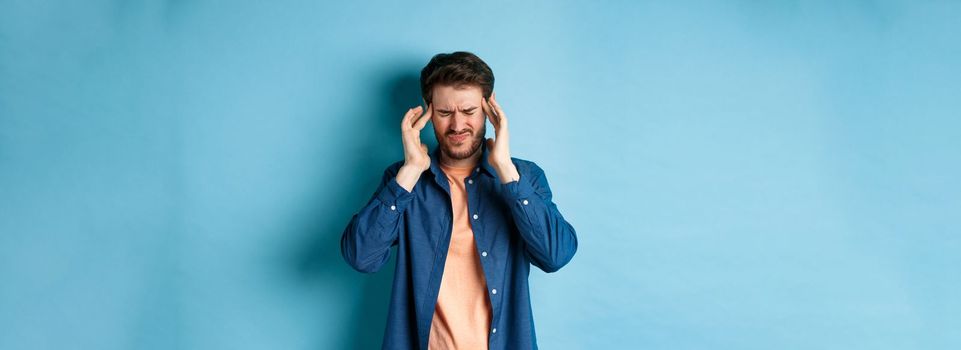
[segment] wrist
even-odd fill
[[[502,184],[504,184],[519,180],[520,176],[519,173],[513,163],[509,163],[508,165],[499,165],[495,167],[495,169],[500,179]]]
[[[491,166],[497,171],[499,172],[503,170],[506,170],[511,169],[515,167],[512,161],[511,161],[509,157],[507,160],[498,160],[491,162]]]
[[[415,167],[405,164],[399,169],[397,174],[395,178],[396,182],[403,188],[409,192],[412,192],[413,189],[422,172]]]

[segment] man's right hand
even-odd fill
[[[420,106],[409,109],[402,120],[401,127],[404,150],[405,163],[400,169],[396,177],[397,183],[409,192],[412,192],[414,186],[422,173],[429,168],[431,163],[428,151],[427,146],[421,142],[420,137],[421,131],[431,119],[432,109],[432,105],[429,105],[426,112],[422,114],[423,108]]]

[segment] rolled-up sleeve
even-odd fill
[[[343,233],[341,240],[341,251],[344,258],[353,268],[361,272],[370,273],[378,271],[388,260],[391,246],[397,243],[398,236],[403,225],[403,214],[413,199],[413,195],[395,181],[398,166],[394,165],[385,170],[381,183],[370,200],[358,213],[353,216]]]
[[[521,179],[502,185],[501,193],[511,211],[515,224],[526,245],[526,251],[532,263],[545,272],[555,272],[568,263],[574,255],[577,249],[577,240],[575,230],[563,217],[552,200],[552,194],[544,171],[534,163],[524,164],[515,162]]]

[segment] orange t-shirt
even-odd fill
[[[469,176],[473,168],[453,168],[441,165],[450,185],[453,214],[453,225],[451,239],[436,305],[431,324],[428,347],[433,350],[456,349],[488,349],[488,331],[491,320],[490,304],[487,293],[486,281],[477,251],[473,232],[470,223],[467,202],[467,193],[465,187],[465,178]]]

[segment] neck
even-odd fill
[[[463,159],[453,159],[448,156],[445,152],[441,151],[439,160],[440,164],[448,167],[461,168],[471,168],[477,166],[483,153],[483,145],[473,154],[467,158]]]

